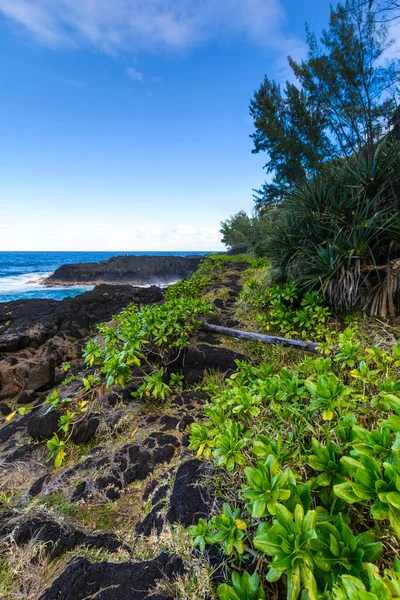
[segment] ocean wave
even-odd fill
[[[41,289],[40,280],[50,275],[52,273],[46,272],[41,273],[35,272],[30,272],[32,273],[27,273],[7,275],[0,278],[0,292],[10,292],[16,290],[26,289],[27,285],[32,291],[34,287]]]
[[[54,286],[44,286],[40,284],[41,280],[51,275],[52,271],[46,271],[40,272],[36,271],[15,275],[17,274],[2,276],[0,274],[0,303],[16,300],[22,300],[44,298],[61,300],[67,297],[73,297],[92,289],[96,286],[82,284],[78,285]],[[167,284],[162,282],[147,284],[136,286],[146,288],[156,284],[163,289],[176,282],[171,282]]]
[[[93,286],[88,286],[82,285],[70,287],[50,287],[41,285],[40,281],[53,273],[48,271],[38,272],[37,271],[15,275],[9,275],[0,277],[0,302],[7,302],[17,300],[43,298],[48,298],[60,300],[69,296],[72,297],[89,290],[93,289]]]

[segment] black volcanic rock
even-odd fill
[[[134,302],[140,305],[145,305],[161,301],[163,297],[162,290],[155,286],[144,288],[133,288],[127,285],[112,286],[106,285],[99,285],[92,290],[79,295],[74,298],[66,298],[62,301],[49,299],[17,300],[5,303],[0,303],[0,346],[1,352],[15,352],[28,347],[38,347],[50,338],[65,332],[69,335],[78,328],[88,329],[92,325],[110,318],[128,304]]]
[[[57,432],[59,427],[58,423],[62,413],[58,410],[51,410],[48,413],[46,407],[42,407],[38,412],[35,412],[31,415],[27,425],[28,434],[34,439],[38,439],[42,438],[49,439]]]
[[[175,482],[171,496],[169,509],[167,515],[167,520],[171,523],[178,522],[186,527],[195,524],[201,518],[208,518],[211,511],[212,498],[210,490],[204,484],[203,479],[207,472],[207,465],[196,459],[191,459],[181,464],[178,469]]]
[[[33,401],[35,393],[34,390],[28,389],[21,391],[17,399],[17,404],[22,405],[28,404]]]
[[[202,259],[202,256],[134,256],[128,255],[126,256],[117,256],[98,263],[82,263],[62,265],[49,277],[45,279],[42,283],[46,285],[58,285],[95,284],[103,283],[116,284],[145,285],[149,284],[166,285],[187,278],[197,269]]]
[[[141,305],[150,304],[161,301],[163,297],[162,290],[155,286],[144,288],[134,288],[128,285],[99,285],[90,291],[75,297],[62,300],[52,300],[45,298],[39,298],[32,300],[17,300],[0,304],[0,344],[1,352],[16,352],[25,348],[41,346],[50,338],[63,333],[71,335],[80,329],[88,330],[93,324],[110,319],[112,315],[117,313],[125,306],[131,302]]]
[[[2,402],[0,402],[0,414],[5,416],[9,415],[12,411],[12,410],[6,403]]]
[[[46,299],[18,300],[0,304],[0,400],[14,397],[24,389],[31,390],[31,393],[49,389],[55,382],[55,367],[72,358],[79,358],[79,347],[75,342],[88,336],[93,325],[100,322],[109,320],[123,308],[132,302],[138,305],[145,305],[161,301],[163,297],[163,291],[155,286],[143,288],[126,285],[107,285],[103,284],[74,298],[67,298],[61,301]]]
[[[91,563],[87,558],[79,558],[68,565],[66,569],[41,596],[39,600],[84,600],[90,598],[94,600],[149,600],[157,598],[167,600],[166,596],[156,596],[152,593],[157,580],[171,581],[175,576],[183,574],[184,570],[182,560],[176,557],[171,557],[163,553],[149,561],[136,563],[130,562],[97,562]]]
[[[23,518],[12,531],[12,538],[18,546],[22,546],[33,539],[37,542],[44,544],[44,550],[52,559],[56,558],[80,545],[95,548],[104,548],[112,552],[116,552],[123,544],[111,533],[86,534],[85,532],[63,523],[61,524],[49,517],[44,513],[25,520]]]
[[[205,372],[212,370],[218,370],[228,375],[236,368],[236,360],[246,360],[248,357],[242,354],[226,348],[215,347],[208,344],[201,344],[188,347],[180,365],[178,361],[174,366],[175,369],[181,368],[185,378],[185,382],[190,385],[197,383],[204,376]]]
[[[94,414],[90,414],[88,417],[83,420],[80,420],[78,424],[73,426],[73,430],[71,435],[71,439],[74,444],[84,444],[88,442],[95,434],[97,430],[100,423],[100,419],[98,415]]]

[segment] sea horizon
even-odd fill
[[[63,287],[54,287],[42,286],[38,281],[50,275],[59,267],[64,264],[70,264],[90,262],[99,262],[115,256],[131,255],[136,256],[184,256],[193,255],[202,256],[217,251],[193,251],[189,250],[173,251],[71,251],[64,250],[55,251],[0,251],[0,303],[23,299],[46,298],[61,300],[67,297],[74,297],[86,291],[93,290],[93,286],[86,285]]]

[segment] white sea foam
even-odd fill
[[[40,289],[40,285],[39,281],[43,278],[48,276],[52,273],[45,272],[41,273],[36,272],[32,273],[25,273],[18,275],[6,276],[0,278],[0,292],[8,292],[22,290],[22,289],[26,290],[28,285],[30,290]]]
[[[35,297],[46,296],[46,292],[59,292],[66,290],[77,292],[77,291],[84,292],[93,289],[94,285],[87,285],[81,284],[64,286],[60,285],[54,286],[43,286],[40,281],[50,276],[53,272],[31,272],[29,273],[0,277],[0,294],[10,294],[15,295],[20,293],[22,298],[27,293],[30,297],[33,292]],[[177,281],[172,281],[168,283],[162,282],[157,282],[139,285],[133,284],[137,287],[147,288],[157,284],[160,288],[165,288]]]
[[[31,272],[17,275],[13,275],[0,277],[0,291],[1,301],[5,301],[9,296],[16,297],[48,297],[50,291],[50,296],[54,297],[53,291],[56,297],[63,290],[68,289],[61,286],[44,286],[39,282],[53,273],[51,272]],[[69,292],[74,292],[73,296],[78,292],[82,292],[90,290],[93,286],[78,285],[68,287]]]

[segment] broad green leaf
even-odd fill
[[[354,493],[352,485],[349,481],[344,483],[335,485],[333,489],[336,496],[349,504],[353,504],[360,501],[359,497]]]
[[[254,547],[259,550],[265,554],[270,556],[274,556],[281,551],[281,544],[276,537],[275,542],[273,538],[274,536],[269,533],[263,534],[254,537]]]
[[[310,568],[303,563],[300,565],[300,569],[301,581],[304,587],[307,591],[308,597],[309,600],[318,600],[317,584],[314,576]]]
[[[266,576],[266,579],[270,582],[275,582],[279,580],[282,575],[283,572],[284,571],[275,569],[271,566],[270,566]]]
[[[226,584],[222,584],[218,587],[217,592],[218,596],[220,600],[240,600],[239,596],[236,593],[232,587]]]
[[[390,492],[388,493],[387,494],[387,501],[393,506],[397,509],[400,509],[400,492]]]
[[[363,547],[364,553],[362,558],[363,562],[372,563],[376,562],[382,556],[383,552],[383,545],[379,542],[373,542]]]
[[[362,466],[359,461],[347,456],[345,456],[340,459],[340,462],[343,466],[345,470],[351,477],[356,478],[357,474]]]
[[[399,510],[396,509],[392,507],[390,507],[389,512],[389,520],[392,527],[397,537],[400,539],[400,515]]]
[[[56,454],[55,461],[54,463],[56,468],[58,468],[61,466],[66,454],[64,449],[60,447]]]
[[[287,600],[297,600],[300,594],[301,586],[300,573],[300,569],[298,565],[295,565],[293,568],[288,570],[287,575]]]
[[[378,499],[377,498],[373,504],[372,503],[371,510],[371,515],[374,519],[381,520],[388,518],[389,506]]]
[[[330,535],[330,545],[329,547],[332,554],[336,557],[340,557],[341,555],[341,550],[337,539],[331,534]]]
[[[317,486],[324,487],[329,486],[332,480],[332,476],[330,473],[324,472],[326,473],[321,473],[316,479],[315,481],[317,485]]]

